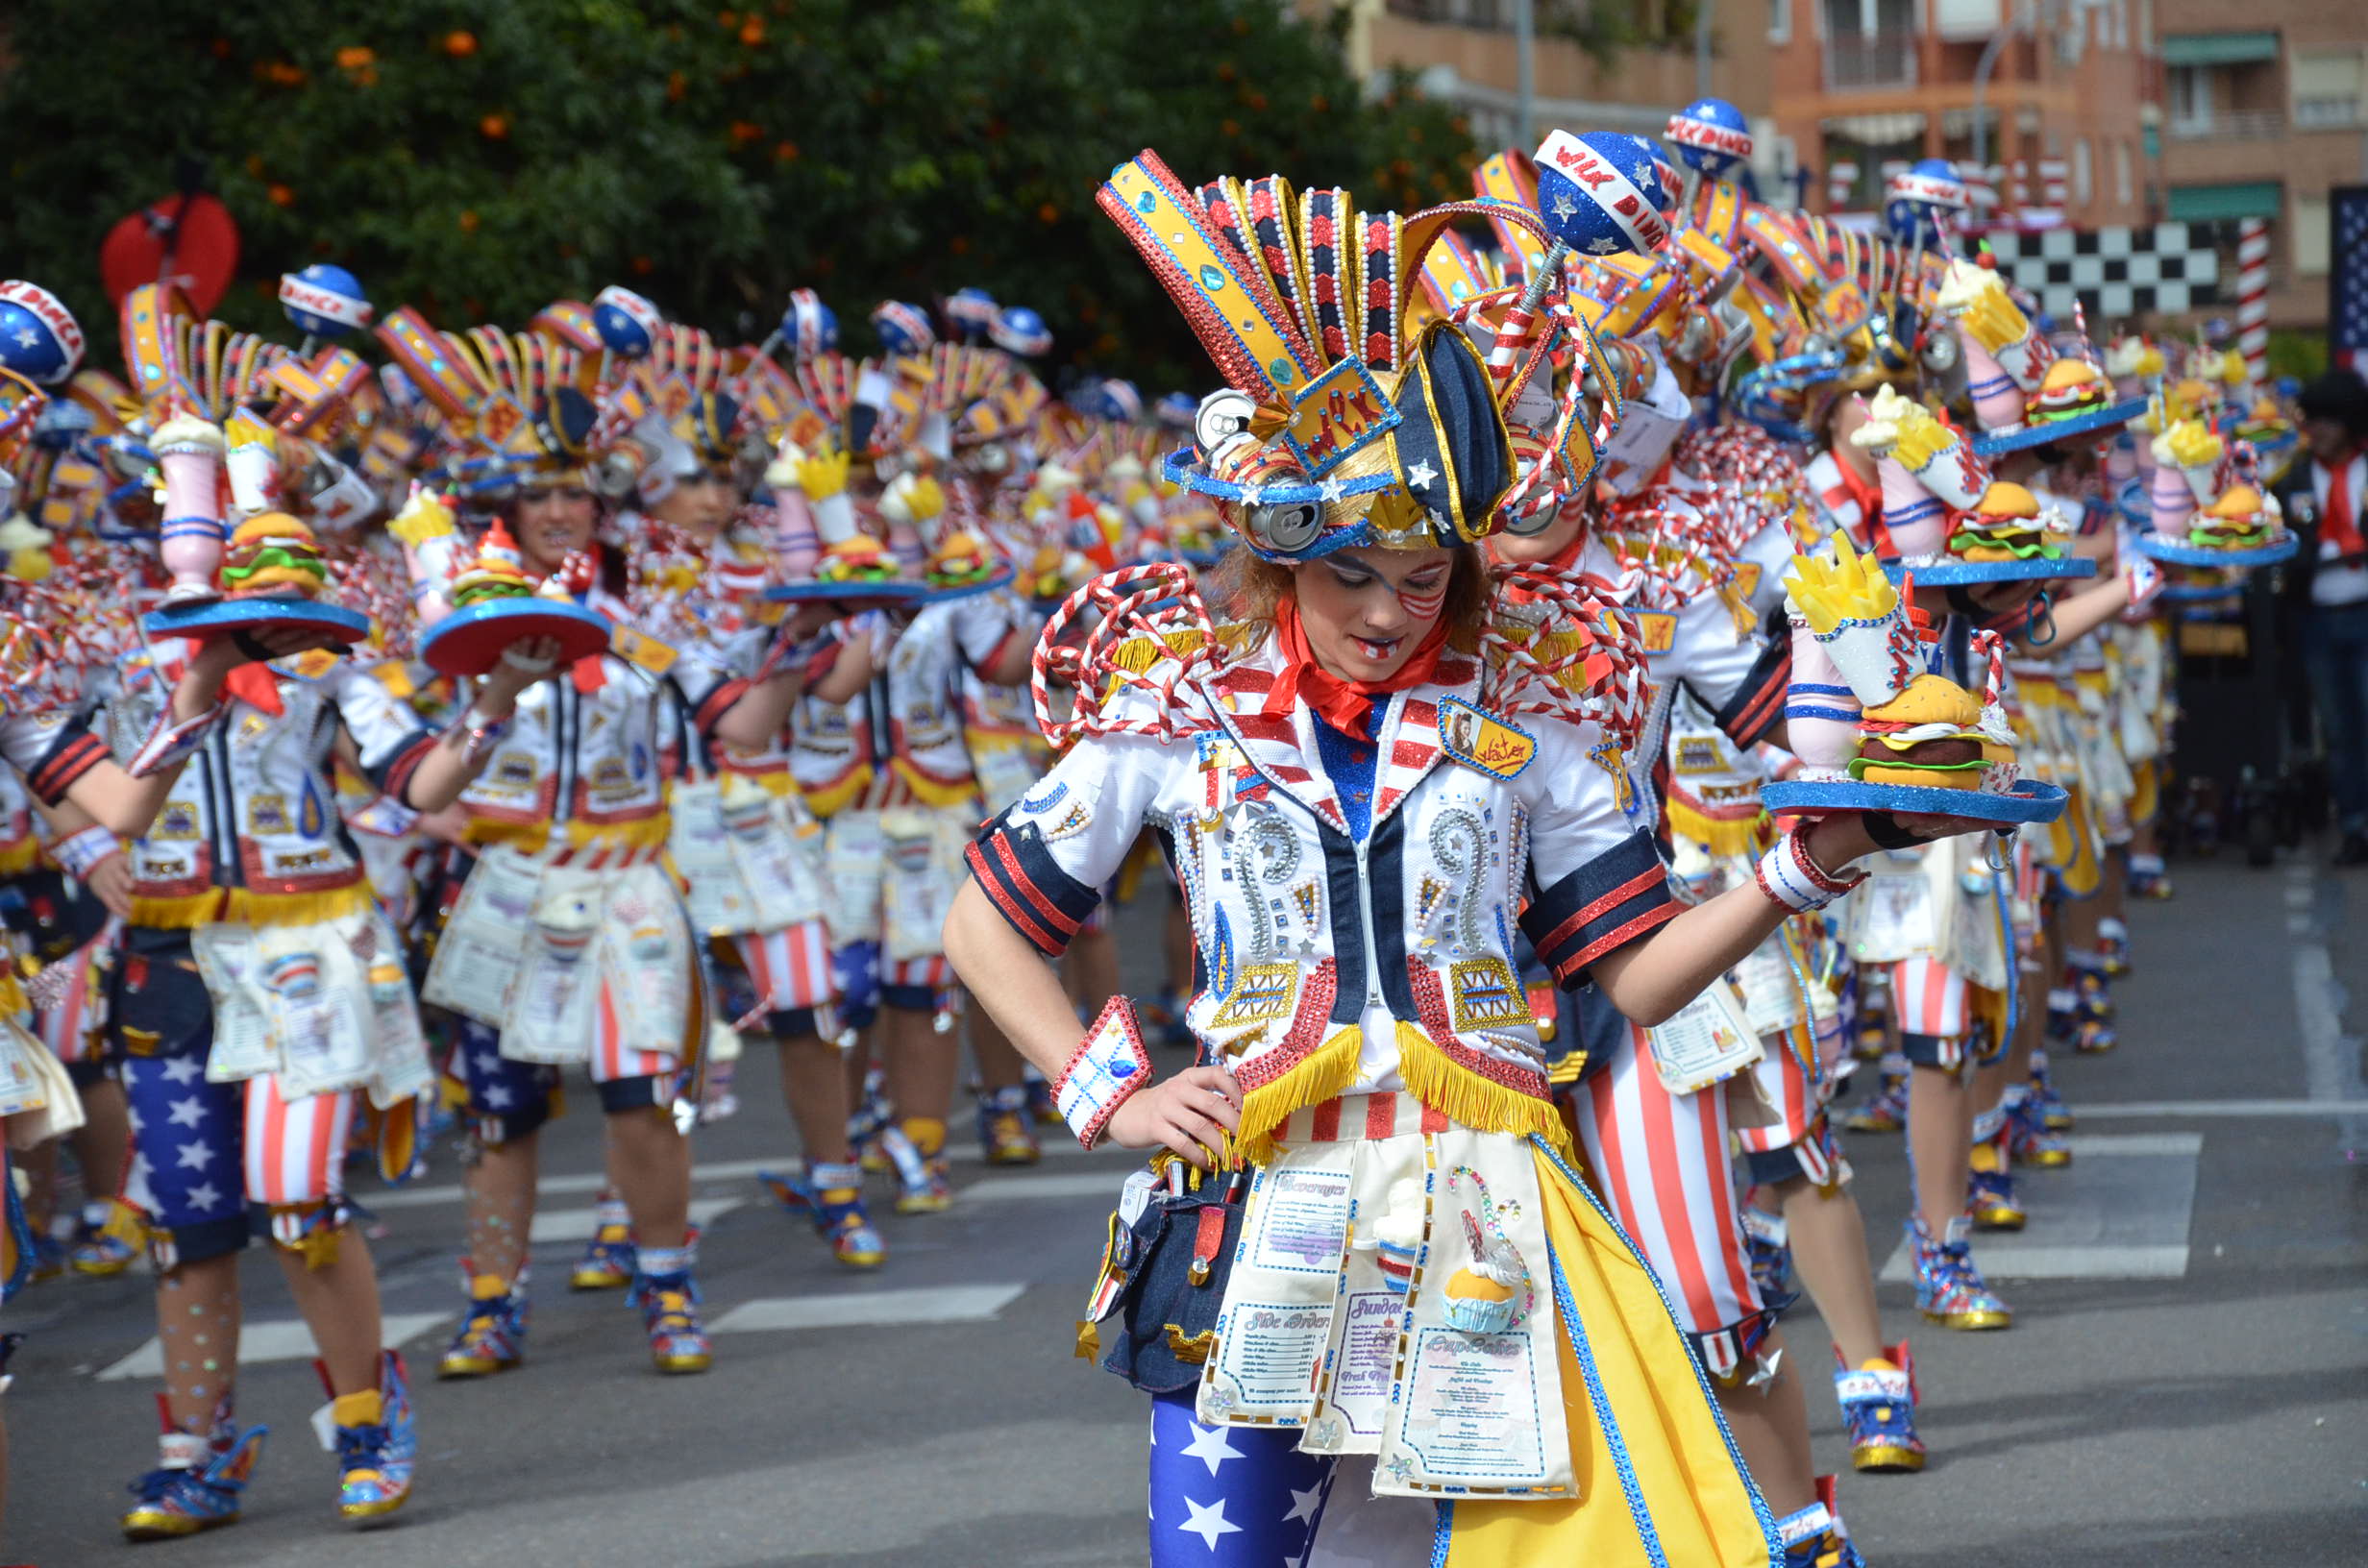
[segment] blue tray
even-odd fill
[[[153,637],[207,638],[229,635],[244,630],[287,627],[314,627],[349,644],[366,639],[372,625],[367,615],[332,602],[297,598],[258,597],[242,599],[221,599],[195,604],[160,607],[141,618],[144,629]]]
[[[2290,533],[2276,543],[2249,550],[2224,550],[2195,547],[2155,533],[2140,534],[2136,545],[2142,552],[2158,561],[2181,566],[2245,570],[2274,565],[2292,558],[2298,552],[2299,539]]]
[[[532,596],[493,600],[455,611],[423,633],[417,644],[418,657],[441,673],[454,675],[480,675],[492,669],[506,649],[524,640],[555,637],[562,644],[558,663],[567,665],[606,649],[610,639],[610,624],[598,613],[570,601]]]
[[[1772,812],[1804,811],[1876,810],[1984,820],[2007,823],[2041,823],[2054,821],[2066,809],[2067,793],[2056,785],[2029,779],[2018,782],[2011,794],[2001,796],[1976,791],[1861,782],[1847,780],[1772,783],[1762,786],[1761,800]]]
[[[1912,570],[1919,586],[1933,587],[2024,580],[2065,580],[2096,576],[2098,563],[2091,558],[2065,556],[2049,559],[1974,562],[1946,559],[1911,568],[1897,560],[1884,562],[1886,574],[1896,583]]]

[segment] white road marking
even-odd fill
[[[2335,980],[2325,933],[2306,917],[2291,952],[2296,1009],[2305,1061],[2306,1090],[2312,1102],[2336,1103],[2359,1100],[2364,1088],[2359,1071],[2359,1041],[2344,1038],[2339,1001],[2341,991]],[[2339,1113],[2338,1140],[2348,1150],[2368,1141],[2368,1115],[2348,1111]],[[2314,870],[2299,866],[2289,870],[2289,899],[2301,891],[2306,908],[2314,899]]]
[[[2027,1177],[2021,1189],[2033,1213],[2026,1232],[1976,1234],[1972,1256],[1987,1280],[2182,1278],[2188,1268],[2190,1225],[2203,1134],[2178,1132],[2154,1134],[2088,1134],[2068,1139],[2075,1160],[2065,1170]],[[1904,1284],[1913,1278],[1909,1253],[1904,1240],[1884,1264],[1881,1279]]]
[[[708,1327],[715,1334],[981,1321],[992,1319],[1028,1288],[1024,1284],[1011,1283],[851,1292],[752,1299],[734,1307],[715,1318]]]
[[[410,1186],[354,1193],[356,1200],[374,1213],[462,1202],[466,1189],[456,1183],[429,1186]],[[785,1154],[764,1159],[700,1164],[692,1172],[696,1182],[717,1182],[752,1179],[759,1171],[796,1168],[799,1157]],[[607,1182],[603,1172],[547,1175],[540,1180],[538,1191],[545,1198],[598,1192]],[[1082,1156],[1089,1151],[1066,1136],[1046,1139],[1043,1150],[1047,1156]],[[984,1151],[975,1143],[949,1144],[947,1155],[957,1164],[982,1164]]]
[[[599,1210],[592,1208],[540,1212],[534,1216],[530,1235],[530,1244],[567,1243],[580,1245],[589,1240],[596,1227]],[[689,1222],[696,1226],[706,1226],[719,1214],[743,1206],[752,1200],[747,1197],[692,1198],[689,1208]]]
[[[317,1354],[309,1332],[303,1320],[253,1321],[244,1325],[237,1359],[239,1365],[312,1358]],[[100,1382],[161,1377],[164,1370],[160,1342],[152,1337],[129,1356],[95,1374]],[[389,1313],[383,1316],[382,1336],[386,1346],[397,1347],[453,1319],[450,1313],[430,1312]]]
[[[956,1189],[956,1201],[1037,1200],[1091,1195],[1106,1196],[1115,1202],[1126,1172],[1115,1168],[1084,1172],[991,1176]]]
[[[2081,1120],[2205,1118],[2211,1119],[2285,1118],[2368,1115],[2368,1099],[2306,1100],[2281,1099],[2275,1100],[2080,1102],[2074,1112]]]

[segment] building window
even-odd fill
[[[2075,206],[2085,207],[2090,203],[2092,195],[2092,177],[2089,140],[2085,137],[2075,138],[2073,146],[2073,202]]]
[[[2134,201],[2133,161],[2130,144],[2126,139],[2116,139],[2113,143],[2115,185],[2115,200],[2125,207]]]
[[[2328,275],[2330,259],[2330,203],[2326,196],[2307,197],[2297,195],[2292,202],[2292,230],[2289,254],[2295,275],[2303,277],[2322,277]]]
[[[1769,0],[1768,40],[1775,43],[1785,43],[1790,40],[1790,13],[1791,0]]]
[[[2356,51],[2294,54],[2290,62],[2293,120],[2297,129],[2347,129],[2360,120],[2363,96],[2363,58]]]
[[[2169,115],[2173,136],[2201,135],[2210,122],[2213,110],[2213,83],[2210,68],[2202,66],[2175,66],[2168,71]]]
[[[2138,0],[2138,48],[2141,53],[2152,54],[2155,46],[2153,0]]]

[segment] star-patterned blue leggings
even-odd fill
[[[1204,1426],[1196,1419],[1194,1388],[1153,1396],[1148,1475],[1150,1568],[1295,1568],[1308,1557],[1331,1488],[1336,1460],[1297,1451],[1298,1430]]]

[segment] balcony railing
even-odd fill
[[[1870,35],[1838,32],[1827,37],[1824,47],[1825,85],[1829,91],[1904,87],[1916,85],[1918,39],[1913,33],[1881,33]]]
[[[2280,110],[2221,111],[2202,116],[2174,116],[2165,121],[2166,135],[2173,141],[2222,140],[2232,141],[2269,139],[2283,135],[2286,118]]]

